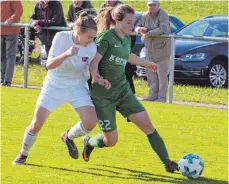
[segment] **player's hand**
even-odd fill
[[[11,25],[15,22],[14,21],[9,19],[8,18],[5,22],[6,24],[10,26]]]
[[[150,71],[155,72],[157,71],[157,64],[156,64],[152,62],[148,62],[146,66]]]
[[[111,87],[111,83],[106,79],[104,79],[104,87],[109,90]]]
[[[75,46],[72,47],[65,52],[66,56],[69,57],[70,57],[77,54],[79,50],[79,48]]]
[[[101,76],[98,81],[97,83],[102,86],[103,86],[107,89],[110,89],[111,88],[111,84],[107,79],[103,79],[103,77]]]
[[[97,72],[93,72],[95,73],[91,72],[93,82],[96,83],[98,83],[100,79],[101,78],[99,73]]]

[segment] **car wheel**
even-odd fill
[[[228,85],[228,66],[225,62],[221,61],[216,61],[210,66],[209,70],[209,74],[208,76],[210,85],[213,87],[227,87]]]

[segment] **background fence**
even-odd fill
[[[173,92],[174,74],[175,54],[175,40],[178,39],[186,39],[211,41],[224,42],[228,42],[229,39],[227,38],[211,37],[204,37],[184,36],[180,36],[172,34],[168,34],[170,35],[162,35],[158,37],[170,38],[171,40],[171,49],[170,66],[169,85],[169,90],[168,103],[172,103],[173,99]],[[17,27],[24,27],[25,29],[25,39],[24,58],[24,76],[23,87],[26,88],[27,88],[28,80],[28,72],[29,52],[29,44],[30,32],[30,28],[33,28],[33,26],[27,23],[15,23],[10,26]],[[44,27],[41,29],[65,30],[71,30],[67,27],[62,27],[52,26],[50,27]],[[8,26],[3,22],[2,23],[1,21],[0,26]],[[131,35],[138,35],[138,34],[133,32]]]

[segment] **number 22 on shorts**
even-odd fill
[[[101,130],[102,130],[106,131],[111,129],[110,125],[110,121],[108,120],[103,120],[105,121],[99,120],[99,122]]]

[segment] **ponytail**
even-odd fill
[[[111,25],[115,25],[115,22],[112,16],[112,12],[114,8],[113,7],[110,7],[102,9],[98,15],[95,19],[96,22],[98,27],[98,33],[100,33],[106,31],[108,29],[110,29]]]
[[[116,23],[116,21],[121,21],[125,18],[126,14],[135,14],[135,12],[133,8],[128,5],[122,4],[115,7],[108,7],[101,10],[99,14],[95,19],[96,22],[98,27],[98,33],[104,32],[105,31],[111,27],[113,24],[113,27]]]

